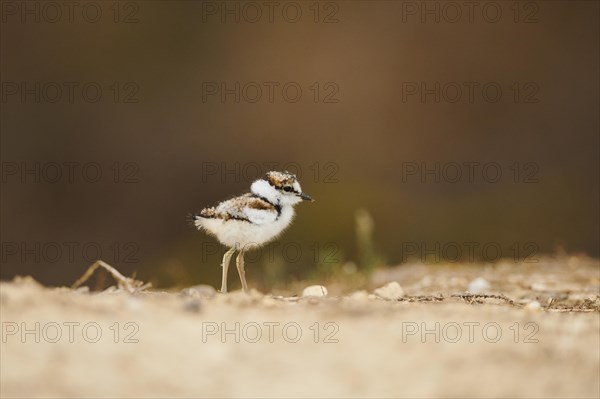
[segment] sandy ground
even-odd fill
[[[209,287],[201,286],[180,292],[159,292],[151,290],[133,295],[122,291],[90,293],[84,289],[46,288],[27,277],[0,284],[2,334],[0,380],[2,397],[457,397],[600,397],[600,266],[597,260],[573,257],[558,260],[548,259],[536,265],[512,264],[478,267],[406,265],[377,272],[373,277],[373,288],[396,280],[402,285],[403,293],[392,287],[376,296],[372,290],[332,294],[326,297],[276,296],[236,292],[226,295],[214,293]],[[478,277],[488,282],[479,284],[480,296],[464,294],[470,283]]]

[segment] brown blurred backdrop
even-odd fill
[[[599,256],[599,5],[595,1],[479,2],[470,10],[460,3],[371,1],[254,3],[170,1],[126,2],[81,2],[72,12],[63,5],[53,8],[42,2],[2,2],[1,38],[2,279],[28,274],[47,284],[71,284],[101,251],[101,257],[127,275],[133,273],[160,286],[218,284],[223,247],[186,224],[185,215],[248,189],[252,178],[272,168],[296,169],[304,189],[318,202],[299,205],[296,222],[281,238],[249,261],[249,277],[268,288],[338,265],[365,267],[365,263],[399,264],[415,251],[429,262],[446,261],[454,249],[476,244],[473,261],[463,252],[461,262],[487,260],[481,247],[501,248],[501,258],[536,256],[561,250]],[[421,168],[435,169],[439,171],[421,175]]]

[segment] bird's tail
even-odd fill
[[[190,213],[186,215],[186,222],[197,229],[200,230],[202,226],[201,223],[201,219],[202,219],[199,213]]]

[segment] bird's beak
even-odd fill
[[[302,193],[299,194],[299,196],[302,200],[314,202],[314,199],[310,196],[307,194],[302,192]]]

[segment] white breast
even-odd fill
[[[295,215],[294,209],[291,205],[286,205],[281,208],[281,214],[272,222],[267,221],[259,215],[254,215],[261,224],[231,219],[225,221],[220,219],[202,219],[202,226],[209,232],[216,236],[221,243],[229,247],[233,247],[238,245],[242,247],[260,246],[265,244],[276,238],[279,235],[290,225]]]

